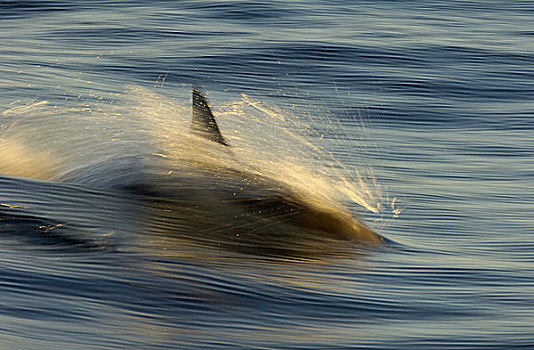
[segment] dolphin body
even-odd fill
[[[231,201],[222,199],[221,201],[245,208],[247,213],[260,213],[265,217],[283,220],[285,225],[292,226],[304,234],[316,235],[330,239],[349,240],[372,244],[379,244],[385,242],[384,238],[377,234],[360,220],[345,210],[316,200],[309,194],[301,193],[296,189],[287,184],[257,173],[252,173],[234,167],[233,169],[223,169],[223,173],[231,175],[236,181],[225,189],[226,193],[231,195]],[[197,88],[193,88],[192,95],[192,117],[191,132],[224,147],[227,151],[231,152],[231,147],[221,133],[211,110],[205,98]]]

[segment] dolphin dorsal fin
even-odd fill
[[[221,133],[214,117],[205,99],[197,88],[192,88],[192,125],[191,123],[192,132],[207,139],[221,144],[225,146],[228,146]]]

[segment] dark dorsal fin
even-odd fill
[[[228,145],[221,134],[214,117],[205,99],[197,88],[193,88],[192,93],[192,124],[191,126],[193,133],[197,134],[210,140],[226,146]]]

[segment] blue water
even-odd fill
[[[347,169],[358,170],[382,210],[375,213],[352,201],[345,204],[391,243],[379,250],[333,244],[327,251],[283,255],[233,249],[214,239],[174,241],[163,209],[154,204],[152,219],[133,199],[103,188],[8,174],[0,175],[0,349],[9,349],[435,349],[495,349],[534,348],[534,220],[532,216],[534,188],[534,1],[317,1],[138,1],[0,1],[0,141],[7,139],[10,129],[37,115],[44,118],[32,135],[37,151],[50,149],[75,152],[85,147],[79,141],[84,130],[101,130],[110,143],[103,151],[113,152],[112,140],[124,141],[129,134],[114,134],[107,125],[87,123],[87,119],[105,110],[111,121],[127,118],[136,105],[124,91],[129,84],[155,92],[140,105],[162,98],[187,105],[191,84],[206,90],[217,115],[223,115],[246,97],[296,120],[305,120],[310,141],[326,151],[315,160],[315,167],[329,167],[330,154]],[[33,159],[26,168],[38,169],[49,160],[29,151],[14,155],[18,161]],[[269,146],[270,123],[251,133]],[[56,139],[53,131],[62,132],[62,125],[78,125],[80,134],[71,131]],[[149,221],[146,241],[136,239],[145,233],[136,222]],[[221,118],[220,127],[229,134],[232,124]],[[296,145],[289,141],[281,147],[291,154]]]

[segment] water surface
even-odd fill
[[[209,1],[76,1],[0,1],[0,111],[3,139],[14,125],[39,116],[44,126],[32,126],[33,150],[13,155],[34,172],[25,176],[0,175],[0,339],[2,349],[117,349],[121,348],[260,349],[435,349],[456,348],[505,349],[534,347],[534,258],[532,200],[534,193],[533,150],[534,50],[532,24],[534,2],[490,1],[362,1],[351,3],[306,0],[293,2]],[[353,187],[344,204],[392,243],[380,250],[331,242],[316,254],[267,254],[263,250],[242,251],[212,239],[178,239],[172,233],[184,228],[160,219],[165,211],[158,202],[148,208],[123,193],[104,189],[96,181],[83,185],[39,179],[57,157],[44,157],[51,148],[82,157],[87,135],[94,135],[100,156],[124,151],[124,140],[139,140],[140,150],[148,127],[131,120],[143,115],[163,123],[188,108],[191,84],[206,91],[223,132],[236,142],[235,148],[259,150],[257,161],[269,156],[281,162],[307,152],[299,161],[334,176],[344,175]],[[84,158],[70,157],[69,169],[86,162]],[[272,115],[286,117],[284,124],[273,123]],[[299,138],[287,137],[287,130],[299,132]]]

